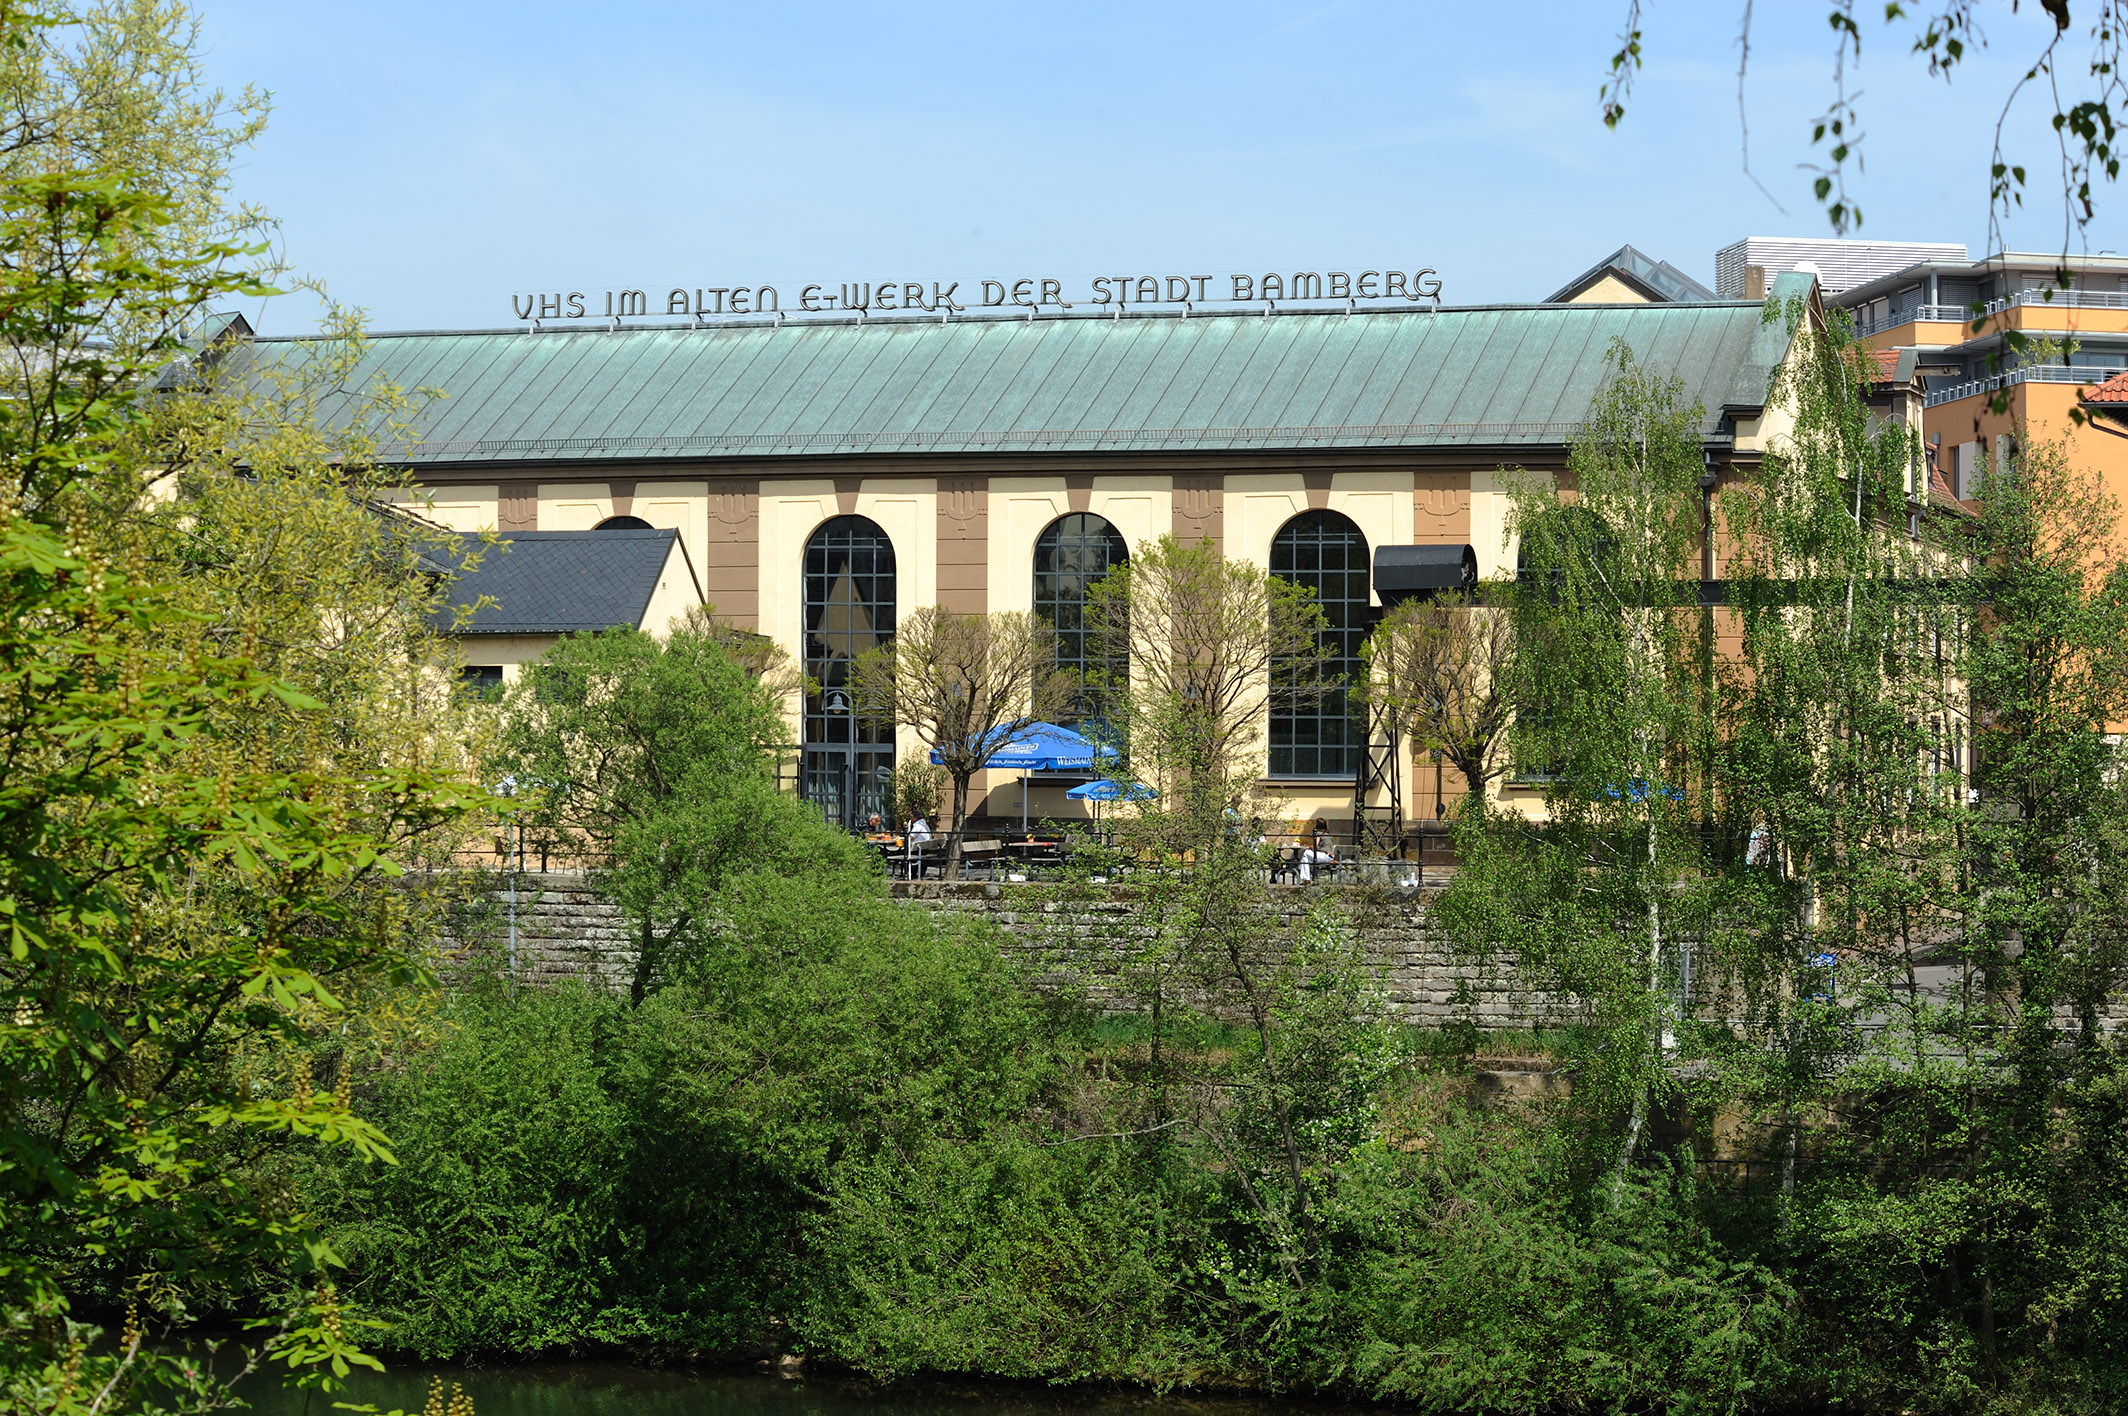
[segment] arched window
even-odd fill
[[[1128,560],[1125,539],[1104,517],[1084,513],[1072,513],[1053,521],[1037,539],[1034,555],[1033,606],[1035,615],[1056,629],[1056,667],[1087,677],[1101,672],[1113,681],[1121,678],[1125,665],[1105,658],[1098,644],[1090,644],[1085,615],[1088,590],[1112,569]],[[1100,716],[1099,693],[1082,694],[1073,716],[1080,720]]]
[[[1288,520],[1272,540],[1270,573],[1313,592],[1328,625],[1323,640],[1330,656],[1325,673],[1355,682],[1362,671],[1361,651],[1371,624],[1368,548],[1364,536],[1349,518],[1328,510],[1310,510]],[[1313,777],[1350,777],[1357,769],[1364,751],[1361,726],[1343,689],[1289,703],[1274,705],[1270,720],[1269,772],[1274,776]]]
[[[630,515],[617,515],[605,519],[596,524],[593,529],[598,531],[655,529],[646,520]]]
[[[876,810],[885,815],[887,783],[895,761],[892,726],[867,722],[855,710],[849,683],[852,660],[893,637],[896,614],[896,561],[891,540],[876,523],[859,516],[839,516],[823,524],[808,538],[803,559],[805,620],[804,669],[815,687],[806,700],[800,784],[802,795],[818,804],[831,822],[852,828]]]

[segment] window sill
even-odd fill
[[[1351,773],[1328,776],[1307,777],[1295,776],[1264,777],[1255,780],[1255,786],[1262,789],[1310,789],[1333,786],[1349,790],[1352,786],[1354,779]]]

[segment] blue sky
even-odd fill
[[[1624,0],[1571,4],[1227,3],[604,5],[201,0],[212,73],[225,86],[252,80],[275,94],[272,127],[238,172],[238,190],[279,217],[288,258],[386,329],[508,325],[512,291],[772,283],[789,296],[803,282],[1058,277],[1080,285],[1097,273],[1435,267],[1450,303],[1537,299],[1627,241],[1712,285],[1713,251],[1743,234],[1828,235],[1810,192],[1808,122],[1832,93],[1825,0],[1758,5],[1749,91],[1752,163],[1773,200],[1742,173],[1736,91],[1736,2],[1655,0],[1644,8],[1648,66],[1621,130],[1602,128],[1596,97]],[[1985,243],[1989,140],[2004,93],[2040,43],[2039,24],[2002,6],[1985,53],[1949,87],[1906,56],[1906,31],[1872,28],[1855,85],[1864,91],[1867,167],[1856,185],[1869,237]],[[2008,230],[2013,248],[2061,249],[2059,205],[2042,201]],[[2089,246],[2128,248],[2128,188],[2108,192]],[[2045,111],[2034,105],[2012,136],[2043,181]],[[302,296],[260,310],[266,333],[296,332],[314,317]]]

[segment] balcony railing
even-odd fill
[[[2049,299],[2046,291],[2033,290],[2016,292],[2007,298],[1988,302],[1987,313],[1994,313],[2013,307],[2109,309],[2128,309],[2128,291],[2110,292],[2100,291],[2054,290]]]
[[[2054,291],[2050,300],[2044,291],[2018,291],[2005,298],[1987,302],[1983,314],[1998,314],[2013,308],[2060,309],[2109,309],[2128,310],[2128,291]],[[1975,317],[1968,306],[1947,304],[1922,304],[1916,306],[1896,307],[1879,318],[1858,311],[1856,318],[1856,333],[1869,335],[1913,322],[1966,323]]]
[[[1972,316],[1966,306],[1940,304],[1896,308],[1881,317],[1872,317],[1865,312],[1857,313],[1856,334],[1868,335],[1914,322],[1925,321],[1963,323]]]
[[[1959,399],[1992,392],[2014,384],[2031,383],[2096,385],[2120,370],[2056,365],[2031,365],[2017,368],[1998,375],[1930,390],[1926,398],[1926,405],[1931,407]]]

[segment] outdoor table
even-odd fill
[[[1037,864],[1060,864],[1064,858],[1062,848],[1059,842],[1030,839],[1005,843],[1005,849],[1026,866]]]

